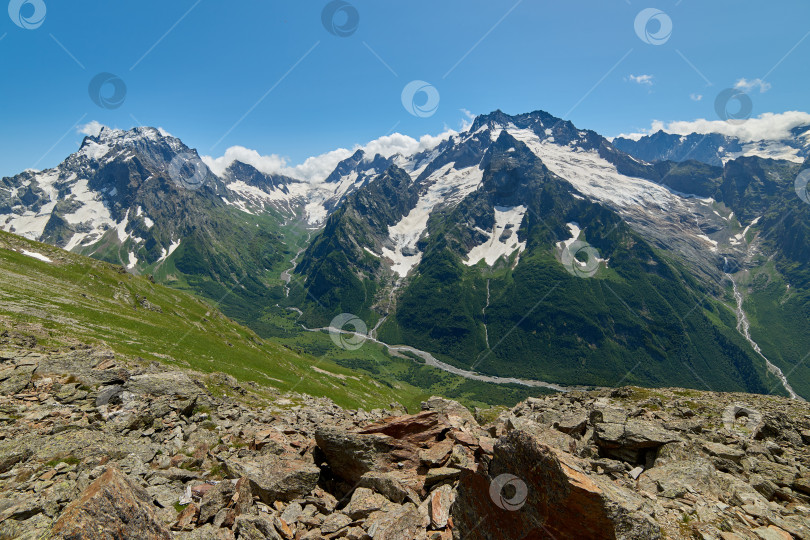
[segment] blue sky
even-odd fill
[[[406,2],[350,0],[360,19],[355,32],[343,38],[328,32],[321,20],[327,1],[191,0],[116,2],[93,0],[12,0],[11,11],[21,3],[23,20],[36,27],[34,1],[46,6],[44,22],[35,29],[22,29],[8,16],[0,16],[0,58],[3,68],[0,91],[0,176],[53,166],[77,148],[82,138],[75,127],[94,120],[113,127],[161,126],[204,155],[221,156],[229,146],[240,145],[300,162],[309,156],[370,141],[393,131],[416,137],[459,128],[467,110],[476,115],[500,108],[510,114],[542,109],[609,136],[649,128],[653,120],[717,119],[714,103],[717,94],[741,81],[765,80],[748,88],[756,114],[794,110],[809,111],[810,1],[788,0],[772,3],[731,0],[662,0],[656,3],[634,0],[591,0],[556,2],[548,0],[411,0]],[[431,83],[440,98],[436,112],[421,118],[408,113],[401,100],[402,89],[414,79]],[[643,42],[633,27],[638,13],[653,6],[672,20],[672,35],[660,46]],[[89,82],[101,72],[113,73],[126,84],[125,100],[115,109],[100,108],[88,95]],[[345,23],[345,9],[334,20],[338,27]],[[655,37],[658,22],[646,27]]]

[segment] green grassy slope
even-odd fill
[[[126,273],[122,268],[0,231],[0,328],[35,331],[42,346],[60,350],[79,343],[96,344],[104,343],[115,352],[126,357],[162,362],[203,372],[226,372],[243,382],[252,381],[265,388],[329,397],[343,407],[380,408],[397,401],[414,411],[426,397],[436,393],[455,397],[469,405],[511,404],[541,392],[520,387],[503,387],[464,380],[429,367],[417,365],[412,359],[391,357],[378,346],[367,343],[358,351],[348,351],[335,347],[327,334],[302,332],[293,319],[278,312],[271,317],[278,334],[285,336],[282,343],[261,339],[257,334],[226,317],[210,303],[185,292],[154,283],[148,278]],[[37,253],[52,260],[46,263],[22,252]]]
[[[104,342],[118,354],[177,365],[204,372],[223,371],[242,381],[251,381],[283,391],[294,391],[319,396],[328,396],[344,407],[381,407],[395,400],[412,403],[420,392],[410,388],[398,389],[384,386],[367,376],[342,367],[330,361],[296,353],[281,345],[260,339],[256,334],[227,318],[209,304],[186,293],[152,283],[149,279],[128,274],[118,267],[69,253],[6,233],[0,233],[0,316],[5,326],[32,325],[40,327],[50,335],[42,344],[58,348],[77,342],[92,343]],[[22,249],[51,258],[51,263],[41,261],[20,252]]]

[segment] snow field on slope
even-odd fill
[[[420,197],[415,207],[397,223],[388,229],[390,240],[395,249],[383,248],[382,255],[393,261],[393,271],[403,278],[410,270],[420,262],[422,255],[416,248],[418,240],[426,230],[429,217],[434,208],[440,204],[456,204],[477,189],[483,178],[483,170],[476,166],[458,170],[453,169],[455,163],[451,162],[437,170],[426,179],[427,188]],[[402,249],[413,254],[404,254]]]

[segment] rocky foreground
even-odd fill
[[[738,539],[810,539],[810,407],[804,403],[771,397],[676,390],[619,389],[611,392],[572,393],[527,401],[506,412],[474,415],[456,402],[433,397],[414,415],[395,405],[387,411],[346,411],[326,400],[295,395],[270,397],[225,375],[203,375],[126,362],[103,350],[83,348],[61,353],[36,352],[21,340],[3,339],[0,348],[0,538],[141,539],[461,539],[644,539],[667,538]]]

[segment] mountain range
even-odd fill
[[[541,111],[513,116],[499,111],[477,117],[469,128],[413,155],[370,155],[359,149],[323,179],[306,181],[264,171],[236,160],[217,176],[192,148],[159,129],[101,130],[53,170],[28,171],[0,180],[0,226],[6,231],[125,267],[129,271],[202,296],[264,337],[294,340],[305,328],[327,327],[341,313],[351,313],[364,323],[371,338],[390,345],[409,345],[452,370],[565,385],[614,386],[629,384],[810,396],[810,368],[805,363],[810,286],[807,202],[797,195],[794,181],[807,167],[807,127],[794,129],[791,139],[756,147],[721,135],[672,135],[661,132],[637,140],[607,138]],[[372,367],[355,362],[352,367],[371,371]]]

